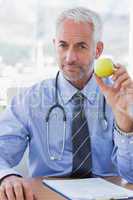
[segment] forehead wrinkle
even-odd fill
[[[62,34],[64,35],[60,34],[62,35],[58,37],[58,41],[60,42],[61,41],[68,43],[77,43],[75,44],[80,43],[82,43],[80,42],[86,43],[86,44],[90,42],[89,37],[90,36],[86,35],[82,36],[81,34],[72,34],[70,35],[66,33]]]
[[[76,23],[73,21],[65,21],[64,23],[63,21],[58,31],[57,38],[60,40],[77,40],[79,42],[87,40],[87,41],[91,40],[93,36],[93,31],[92,26],[91,24],[80,22],[82,23]]]

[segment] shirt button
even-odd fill
[[[123,139],[122,138],[121,143],[125,143],[125,140]]]

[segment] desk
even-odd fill
[[[55,192],[50,189],[42,184],[42,182],[41,182],[43,178],[41,177],[39,178],[31,179],[31,185],[33,189],[34,193],[35,192],[37,199],[38,200],[64,200],[66,199],[62,197],[62,196]],[[109,177],[105,178],[105,179],[111,182],[126,188],[129,189],[133,190],[133,184],[129,184],[124,180],[119,177]]]

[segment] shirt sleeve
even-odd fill
[[[118,171],[120,176],[127,180],[129,183],[133,183],[133,135],[129,136],[123,135],[120,133],[119,133],[118,129],[114,128],[114,146],[115,144],[114,150],[112,156],[112,158],[117,167]]]
[[[20,161],[23,156],[24,153],[28,144],[29,139],[28,124],[27,120],[28,110],[26,102],[27,97],[25,96],[20,95],[13,98],[10,105],[9,105],[5,111],[1,113],[0,118],[0,179],[7,175],[12,174],[20,175],[13,167],[17,165]]]

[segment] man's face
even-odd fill
[[[93,38],[93,27],[91,23],[83,22],[81,22],[77,23],[70,19],[65,19],[60,26],[55,40],[54,40],[56,51],[57,61],[61,71],[62,71],[66,79],[73,83],[84,82],[85,84],[88,80],[92,71],[92,67],[95,56],[95,48]]]

